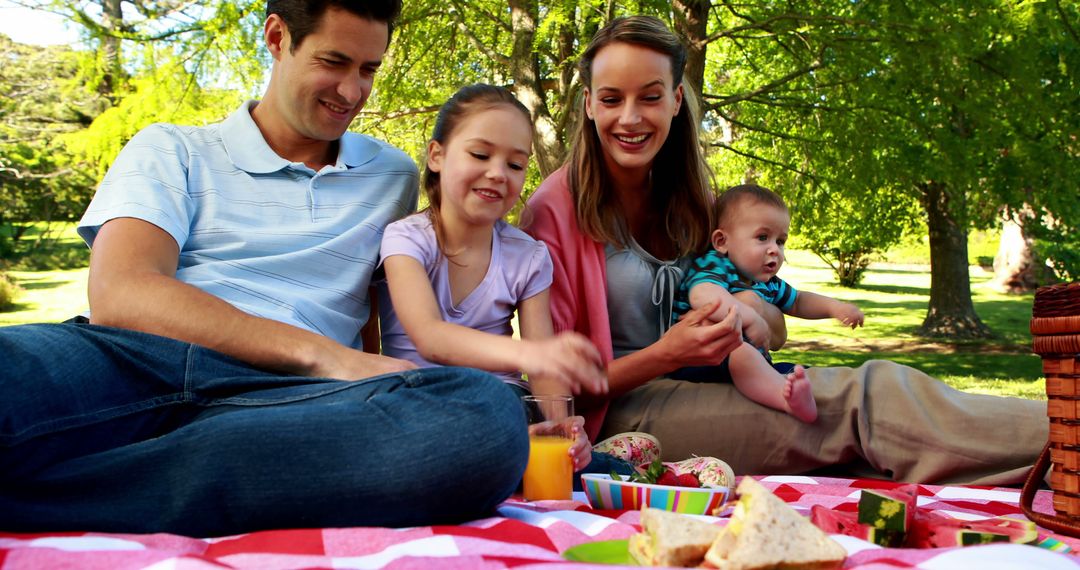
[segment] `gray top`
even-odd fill
[[[655,343],[668,328],[673,301],[680,282],[690,263],[689,257],[666,262],[657,259],[631,239],[626,249],[610,244],[605,245],[607,289],[607,299],[614,357],[619,358]]]

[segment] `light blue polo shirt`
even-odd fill
[[[157,123],[142,130],[124,147],[105,177],[77,229],[90,247],[103,223],[122,216],[145,220],[167,231],[181,248],[176,278],[223,299],[247,313],[291,324],[326,336],[350,347],[361,348],[360,329],[369,316],[368,288],[377,262],[384,227],[415,210],[418,196],[418,176],[415,164],[404,152],[374,138],[347,132],[340,142],[337,162],[316,172],[302,163],[292,163],[278,156],[265,141],[249,112],[257,102],[249,100],[223,122],[199,128]]]

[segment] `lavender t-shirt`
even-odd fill
[[[511,319],[519,303],[546,290],[552,283],[552,263],[545,245],[503,221],[496,222],[493,234],[491,258],[484,280],[457,305],[453,307],[449,281],[448,260],[440,254],[432,225],[427,213],[419,213],[392,223],[386,229],[381,244],[381,260],[396,255],[406,255],[418,260],[426,270],[444,321],[489,333],[509,336],[513,334]],[[413,362],[422,367],[438,366],[421,357],[394,313],[385,282],[379,285],[379,306],[383,354]],[[527,388],[520,375],[515,373],[500,373],[506,381]]]

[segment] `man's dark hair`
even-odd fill
[[[403,0],[268,0],[267,4],[266,15],[276,14],[284,21],[290,34],[291,40],[290,51],[294,51],[308,35],[314,32],[321,18],[328,8],[333,7],[344,10],[362,18],[386,23],[388,28],[388,38],[392,36],[394,22],[401,12]]]

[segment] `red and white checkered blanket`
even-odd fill
[[[523,569],[596,568],[613,570],[621,567],[566,562],[560,554],[569,548],[590,541],[625,539],[639,530],[637,511],[600,511],[589,508],[582,493],[574,495],[579,501],[530,503],[512,500],[501,505],[497,516],[460,525],[399,529],[377,528],[344,528],[273,530],[228,537],[204,539],[165,534],[135,535],[86,532],[37,535],[0,533],[0,570],[49,568],[191,570],[245,568],[265,570],[295,568],[484,569],[518,568]],[[886,549],[846,537],[839,537],[850,554],[843,568],[866,570],[895,570],[899,568],[992,570],[1008,568],[1077,570],[1080,566],[1080,540],[1052,534],[1040,528],[1041,546],[1002,544],[946,549]],[[920,487],[919,507],[961,518],[977,519],[1004,515],[1020,517],[1019,489],[924,485]],[[853,509],[862,488],[896,486],[886,482],[850,479],[771,476],[761,481],[795,508],[807,514],[812,505]],[[1034,504],[1037,511],[1051,512],[1051,492],[1040,491]]]

